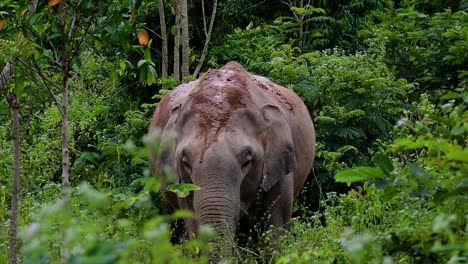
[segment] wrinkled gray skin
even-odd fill
[[[272,225],[280,229],[286,227],[291,217],[294,198],[297,196],[312,166],[315,148],[315,134],[313,124],[306,108],[300,98],[291,91],[270,81],[266,78],[250,74],[235,62],[230,62],[221,69],[208,71],[202,79],[181,85],[163,97],[151,123],[150,132],[158,128],[162,131],[162,143],[167,145],[174,131],[178,134],[177,143],[158,158],[150,155],[151,172],[158,177],[165,177],[163,167],[170,167],[175,173],[175,178],[165,183],[192,183],[202,188],[186,198],[178,198],[175,194],[168,192],[162,193],[172,208],[192,210],[196,216],[195,220],[185,220],[188,234],[196,234],[200,225],[208,224],[214,227],[226,241],[232,241],[237,230],[245,230],[259,224],[266,228]],[[225,254],[230,255],[232,243],[227,248]]]

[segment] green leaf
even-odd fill
[[[198,186],[193,184],[183,183],[179,183],[181,184],[172,184],[168,186],[167,186],[165,190],[177,194],[178,197],[183,198],[187,197],[190,193],[192,191],[196,191],[201,189],[202,188]]]
[[[88,161],[96,165],[97,165],[97,162],[100,157],[100,154],[95,152],[84,151],[75,161],[74,164],[76,166]]]
[[[384,178],[384,174],[381,169],[373,167],[358,167],[340,172],[335,175],[335,178],[336,182],[343,182],[348,184],[355,182],[378,179],[382,179]]]
[[[450,133],[455,136],[462,135],[465,131],[465,129],[463,125],[461,125],[461,126],[457,128],[456,126],[451,129]]]
[[[394,170],[394,167],[390,159],[385,155],[381,153],[378,153],[374,158],[374,162],[376,166],[380,168],[387,176]]]
[[[149,48],[145,50],[144,54],[144,58],[148,63],[152,64],[151,52]]]
[[[137,67],[140,68],[142,68],[140,67],[149,61],[146,60],[139,60],[137,64]]]
[[[158,75],[155,69],[152,65],[148,65],[147,82],[148,85],[152,85],[152,84],[156,83],[156,81],[158,77]]]
[[[457,150],[450,152],[446,154],[446,158],[449,160],[460,161],[464,162],[468,162],[468,149],[465,149],[461,150]]]
[[[328,116],[317,116],[314,121],[318,123],[331,124],[332,124],[336,123],[336,119]]]
[[[61,36],[60,35],[59,33],[54,33],[50,35],[46,38],[49,40],[52,40]]]
[[[436,192],[433,197],[433,201],[437,204],[439,204],[446,200],[447,199],[453,197],[466,194],[468,191],[468,186],[464,186],[451,190],[443,189],[436,191]]]
[[[128,4],[129,11],[130,10],[134,10],[135,8],[135,0],[130,0]]]
[[[171,216],[171,218],[175,220],[177,219],[194,218],[194,215],[192,211],[186,210],[176,210]]]

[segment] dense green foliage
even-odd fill
[[[219,67],[231,60],[237,60],[250,71],[267,77],[295,91],[304,101],[314,120],[317,132],[316,162],[303,191],[296,202],[290,230],[278,241],[268,232],[257,242],[248,241],[234,249],[233,262],[257,263],[463,263],[467,261],[468,125],[468,5],[467,1],[428,1],[422,0],[392,1],[354,0],[350,1],[314,1],[314,7],[300,7],[300,1],[291,1],[291,9],[282,0],[256,6],[249,1],[224,1],[220,3],[211,46],[203,69]],[[18,95],[22,103],[21,194],[19,223],[21,227],[21,255],[24,263],[59,263],[65,247],[69,263],[206,263],[212,249],[210,242],[214,235],[210,228],[203,229],[198,239],[171,244],[171,225],[175,220],[193,216],[190,212],[178,211],[171,214],[163,212],[163,203],[157,195],[160,183],[148,176],[146,148],[155,148],[156,137],[145,137],[154,106],[162,94],[177,84],[173,78],[158,79],[160,59],[156,2],[132,1],[112,2],[93,5],[90,1],[71,1],[73,10],[82,10],[88,24],[81,25],[72,45],[83,45],[72,64],[70,115],[70,140],[72,196],[66,204],[60,199],[61,185],[60,112],[44,87],[44,80],[32,66],[42,69],[49,82],[58,83],[61,79],[60,67],[56,64],[57,24],[53,9],[42,3],[32,15],[24,15],[25,4],[8,1],[0,4],[0,70],[14,56],[22,57],[8,89]],[[0,262],[7,262],[12,156],[11,119],[4,94],[0,95]],[[200,7],[204,2],[208,14],[211,2],[195,1],[190,6],[192,69],[203,47],[203,24]],[[152,31],[149,46],[137,46],[136,30],[144,25]],[[165,1],[168,26],[173,25],[173,1]],[[174,186],[170,191],[185,194],[196,186]],[[298,23],[295,15],[304,15],[306,23]]]

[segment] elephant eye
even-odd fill
[[[184,155],[183,157],[182,155],[181,161],[185,169],[186,169],[190,172],[191,169],[188,158]]]
[[[252,154],[250,153],[248,153],[243,164],[242,163],[241,169],[244,170],[250,165],[253,159]]]

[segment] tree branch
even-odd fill
[[[208,50],[208,46],[209,46],[211,36],[215,18],[216,14],[217,6],[217,0],[214,0],[213,3],[213,9],[210,21],[210,23],[208,31],[206,35],[206,38],[203,50],[197,66],[192,76],[196,78],[202,67]]]
[[[33,64],[32,67],[33,70],[39,75],[44,87],[54,101],[62,116],[63,116],[63,114],[61,106],[62,105],[54,94],[50,88],[47,84],[48,83],[54,87],[58,89],[60,89],[60,87],[58,86],[46,77],[41,70],[37,65]]]

